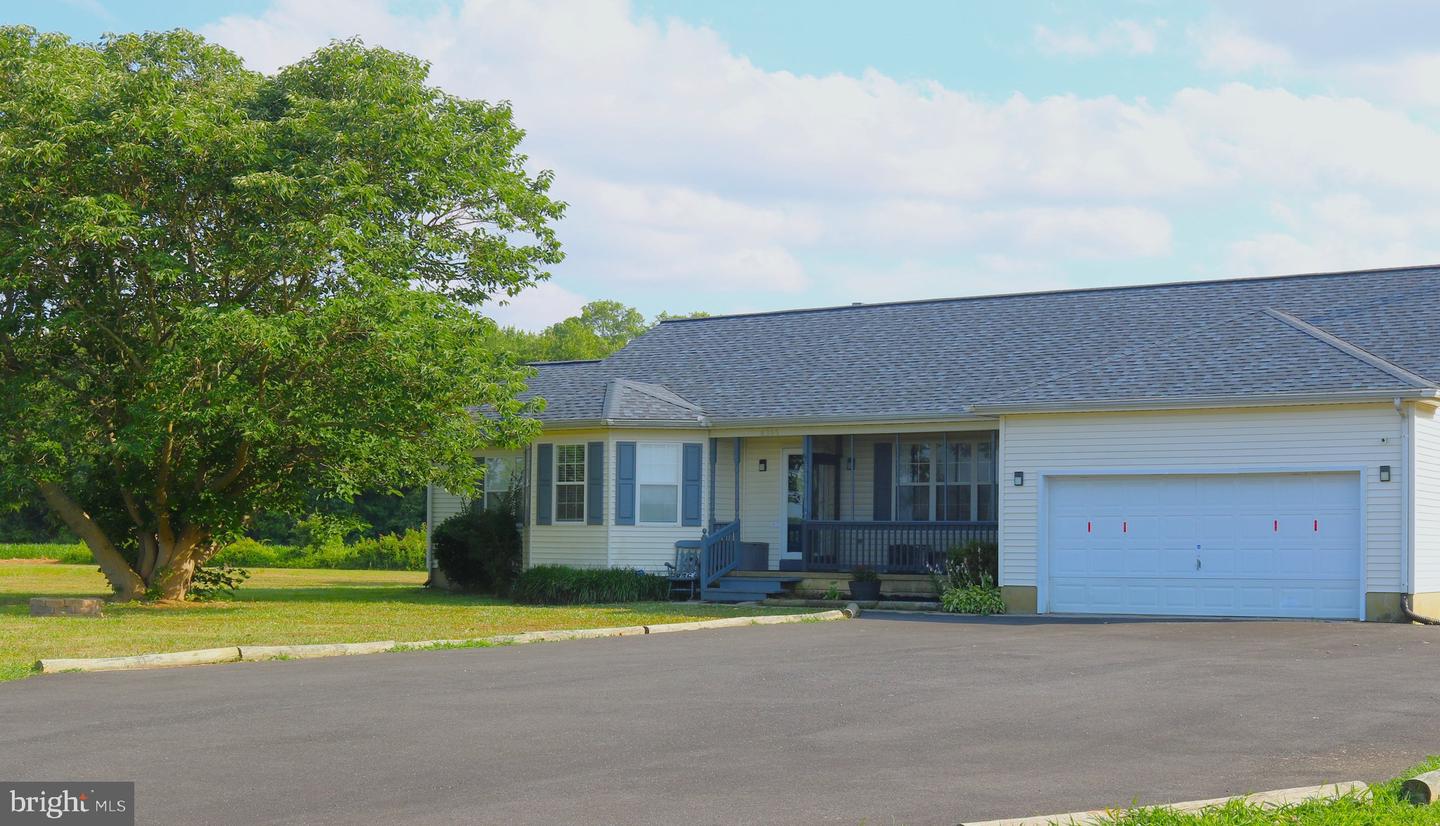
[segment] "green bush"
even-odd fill
[[[435,530],[433,546],[436,563],[449,582],[468,590],[497,594],[505,594],[519,572],[523,562],[522,541],[514,503],[488,509],[472,506],[449,518]]]
[[[288,546],[274,546],[246,537],[242,537],[224,548],[206,563],[213,566],[260,567],[286,567],[285,560],[291,556],[294,549]]]
[[[375,539],[363,538],[349,545],[334,541],[319,547],[272,545],[249,538],[242,538],[230,544],[210,560],[207,564],[243,567],[354,569],[424,570],[425,532],[421,530],[409,530],[400,535],[388,534]]]
[[[978,582],[970,585],[945,587],[940,593],[943,610],[952,613],[986,615],[1003,614],[1005,609],[1001,591],[986,572],[981,571]]]
[[[233,596],[237,588],[246,580],[250,578],[250,574],[247,570],[226,564],[216,565],[211,562],[196,569],[187,598],[193,601],[209,601],[228,596]]]
[[[950,589],[963,589],[982,584],[987,581],[993,584],[998,578],[998,545],[993,542],[973,540],[951,548],[941,564],[930,569],[929,574],[936,593],[943,594]]]
[[[669,582],[667,578],[632,569],[582,569],[557,565],[539,565],[524,571],[515,581],[511,594],[514,600],[521,603],[554,605],[569,604],[637,602],[666,600],[669,596]]]
[[[81,542],[71,544],[49,543],[16,543],[0,544],[0,559],[54,559],[63,564],[89,564],[95,561],[89,549]]]

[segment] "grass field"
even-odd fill
[[[0,681],[30,676],[35,660],[45,657],[115,656],[244,644],[294,644],[478,637],[523,631],[631,625],[683,621],[696,618],[786,613],[786,609],[667,603],[549,607],[517,605],[497,599],[432,592],[421,587],[424,573],[403,571],[255,569],[232,601],[151,606],[132,604],[107,606],[103,619],[28,616],[28,599],[37,596],[104,596],[109,589],[94,566],[4,560],[0,565]]]
[[[1137,809],[1119,813],[1105,823],[1117,826],[1433,826],[1440,823],[1440,805],[1417,806],[1400,798],[1400,787],[1403,780],[1421,773],[1440,769],[1440,757],[1431,757],[1424,763],[1411,769],[1392,781],[1371,786],[1369,795],[1347,797],[1332,801],[1319,801],[1268,809],[1236,803],[1195,814],[1185,814],[1163,809]]]

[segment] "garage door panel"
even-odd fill
[[[1167,549],[1161,551],[1162,566],[1159,572],[1167,576],[1182,576],[1188,574],[1194,567],[1194,554],[1191,548],[1173,550]]]
[[[1047,481],[1048,610],[1061,612],[1354,618],[1359,614],[1361,535],[1358,474],[1349,473],[1064,477]]]

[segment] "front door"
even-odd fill
[[[783,453],[782,503],[781,507],[782,521],[782,532],[779,547],[783,553],[798,555],[801,550],[801,536],[800,525],[804,517],[805,466],[803,449],[785,449]]]

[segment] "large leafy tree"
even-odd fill
[[[88,45],[16,27],[0,29],[0,447],[0,498],[16,500],[36,491],[93,552],[118,597],[183,598],[196,566],[259,511],[302,511],[317,493],[346,498],[363,489],[395,490],[435,480],[462,492],[477,482],[472,450],[487,444],[518,444],[534,432],[529,406],[516,401],[526,372],[478,345],[494,328],[472,308],[532,285],[561,254],[552,230],[564,207],[547,196],[550,174],[527,172],[509,107],[453,97],[426,84],[428,66],[413,57],[352,42],[337,42],[270,77],[246,69],[235,55],[188,32],[116,36]]]

